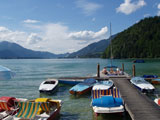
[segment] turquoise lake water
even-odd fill
[[[64,102],[63,103],[61,111],[60,120],[91,120],[95,119],[93,114],[92,112],[92,108],[90,105],[91,99],[90,95],[87,95],[79,97],[75,97],[69,94],[69,89],[73,86],[60,85],[58,91],[54,94],[49,96],[44,94],[40,94],[38,90],[40,83],[44,80],[48,78],[68,77],[77,76],[92,76],[96,74],[97,63],[99,63],[102,70],[104,66],[110,64],[110,60],[102,59],[14,59],[4,60],[0,59],[0,65],[10,68],[13,72],[17,73],[13,79],[9,80],[1,80],[0,83],[0,96],[12,96],[20,98],[24,98],[31,99],[39,97],[49,97],[55,99],[60,99]],[[152,74],[160,76],[160,60],[154,59],[147,59],[145,63],[136,63],[136,74],[137,76],[141,76],[145,74]],[[115,60],[117,59],[113,60],[113,64],[118,65],[116,66],[121,67],[123,62],[124,63],[125,71],[130,74],[132,74],[132,66],[133,64],[131,59],[123,60]],[[125,116],[108,116],[104,115],[106,116],[101,116],[97,119],[102,120],[118,120],[116,119],[128,120],[129,118]],[[152,99],[159,95],[160,97],[160,85],[155,85],[156,89],[155,94],[148,96]]]

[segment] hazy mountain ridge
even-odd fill
[[[103,53],[110,43],[110,40],[112,39],[117,35],[113,35],[111,38],[111,39],[110,38],[108,39],[101,40],[97,42],[91,44],[81,49],[76,52],[70,54],[68,57],[73,58],[77,57],[80,58],[97,58],[101,57],[102,53]]]
[[[13,58],[11,59],[22,58],[28,59],[31,58],[42,58],[40,59],[47,58],[52,58],[65,57],[65,54],[61,54],[59,55],[48,52],[35,51],[33,50],[27,49],[15,43],[11,43],[6,41],[2,41],[1,43],[0,41],[0,58],[4,58],[8,59],[11,58],[9,59]]]

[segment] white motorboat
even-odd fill
[[[153,85],[148,82],[142,77],[133,77],[130,81],[131,83],[141,91],[144,92],[153,92],[155,88]]]
[[[58,84],[58,80],[56,79],[48,79],[44,81],[40,84],[40,85],[39,89],[40,93],[51,93],[55,92],[56,88],[57,90]]]
[[[92,91],[97,90],[105,90],[110,89],[113,85],[113,81],[111,80],[107,80],[109,81],[100,81],[98,82],[93,86]]]

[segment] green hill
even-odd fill
[[[131,27],[118,34],[112,41],[112,46],[113,50],[112,50],[114,59],[115,58],[159,58],[160,56],[160,17],[159,17],[155,16],[157,17],[152,17],[146,18],[135,24]],[[111,44],[105,51],[103,54],[103,58],[109,58],[110,56],[110,50]]]

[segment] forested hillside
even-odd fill
[[[111,53],[110,50],[111,44],[112,44],[113,51],[112,49],[113,55],[113,57],[116,58],[156,58],[160,57],[160,17],[159,17],[155,16],[157,17],[152,17],[146,18],[135,24],[131,27],[118,34],[112,41],[110,45],[108,48],[106,48],[105,52],[104,52],[102,57],[105,58],[109,58]]]

